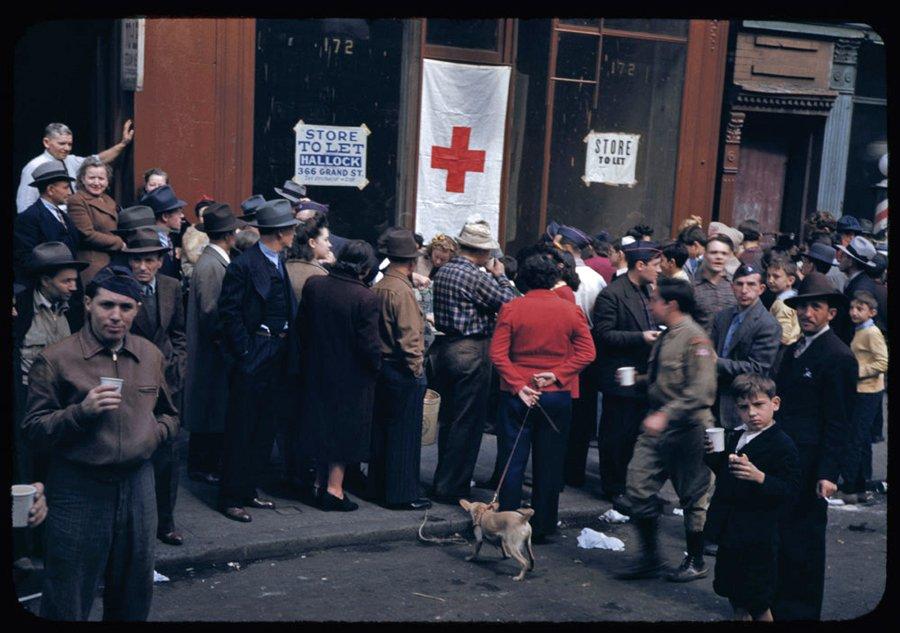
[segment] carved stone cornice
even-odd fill
[[[850,39],[840,38],[835,41],[833,61],[837,64],[843,64],[856,65],[858,61],[858,53],[861,41],[857,39]]]
[[[743,110],[748,111],[778,112],[783,113],[808,114],[827,115],[833,105],[835,97],[834,95],[796,94],[784,93],[780,94],[770,93],[751,93],[742,91],[737,94],[734,104]]]
[[[742,129],[746,116],[746,112],[736,111],[732,111],[730,114],[730,118],[726,128],[725,142],[728,144],[740,144]]]

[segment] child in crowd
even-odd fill
[[[683,268],[689,257],[687,247],[680,241],[676,240],[670,242],[662,248],[661,271],[668,278],[680,279],[690,282],[690,278]]]
[[[855,333],[851,343],[851,349],[859,365],[859,374],[856,399],[853,411],[854,439],[854,455],[857,461],[851,460],[852,471],[845,475],[844,501],[869,502],[872,493],[866,490],[866,484],[872,476],[871,426],[881,407],[885,386],[884,374],[888,368],[888,350],[883,334],[874,323],[878,305],[876,298],[868,291],[861,290],[854,293],[849,310],[850,318],[855,327]]]
[[[797,294],[793,287],[797,279],[797,267],[794,262],[784,256],[772,256],[766,270],[766,284],[770,291],[775,295],[775,299],[770,308],[770,312],[782,327],[781,345],[789,346],[798,340],[801,334],[796,311],[786,305],[784,301]]]
[[[713,587],[716,594],[729,598],[736,620],[772,621],[771,606],[776,585],[778,565],[778,521],[799,490],[801,474],[797,449],[791,439],[774,424],[774,414],[780,407],[774,381],[759,374],[748,373],[737,376],[731,386],[742,425],[726,433],[725,451],[713,452],[713,445],[707,436],[705,461],[716,475],[715,491],[710,503],[705,528],[705,539],[718,544]]]

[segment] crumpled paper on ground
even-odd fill
[[[610,523],[624,523],[629,521],[629,517],[616,511],[616,510],[611,508],[598,518],[601,520]]]
[[[675,507],[677,508],[673,508],[673,514],[679,516],[683,516],[684,512],[682,508],[681,508]]]
[[[578,547],[585,549],[605,549],[615,551],[625,551],[624,542],[614,537],[610,537],[600,532],[595,531],[589,528],[583,528],[577,539]]]
[[[168,582],[170,579],[166,576],[154,570],[154,577],[153,582],[156,583]]]

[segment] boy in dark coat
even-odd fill
[[[734,379],[731,389],[742,426],[727,432],[724,451],[714,452],[712,443],[707,436],[705,462],[716,474],[716,488],[709,507],[705,529],[705,538],[718,544],[713,587],[716,593],[730,600],[736,620],[772,621],[770,606],[774,598],[778,565],[777,555],[779,519],[788,503],[798,493],[800,480],[799,456],[793,441],[782,431],[774,426],[773,416],[780,406],[774,381],[758,374],[746,373]]]

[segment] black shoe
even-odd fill
[[[157,534],[157,539],[166,544],[173,546],[181,546],[183,543],[183,537],[177,530],[173,530],[169,532],[164,534]]]
[[[657,578],[665,566],[664,562],[655,554],[642,556],[636,561],[615,574],[615,578],[622,580],[630,580],[652,578]]]
[[[620,513],[627,516],[631,516],[632,510],[629,498],[624,494],[618,494],[611,499],[613,509]]]
[[[420,498],[410,502],[390,504],[385,504],[385,507],[392,510],[424,510],[432,507],[432,502],[426,498]]]
[[[326,490],[323,490],[319,498],[319,507],[324,511],[334,511],[347,512],[357,510],[359,506],[349,498],[345,490],[343,498],[339,498],[333,495]]]
[[[701,557],[687,555],[677,569],[667,574],[666,579],[673,582],[687,582],[706,577],[709,572],[709,568],[705,563]]]
[[[222,512],[227,518],[241,522],[252,522],[252,517],[241,507],[229,507],[222,510]]]

